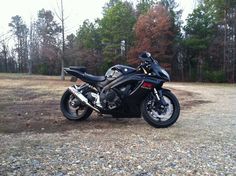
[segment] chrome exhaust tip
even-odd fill
[[[71,86],[71,87],[68,88],[72,94],[76,96],[76,98],[77,98],[83,103],[91,108],[97,112],[101,112],[100,111],[89,103],[87,98],[81,93],[76,89],[75,88]]]

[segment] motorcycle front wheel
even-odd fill
[[[165,90],[163,90],[162,95],[163,93],[163,97],[167,105],[162,105],[160,101],[159,102],[155,96],[150,94],[143,102],[141,106],[141,109],[142,115],[145,121],[152,126],[158,128],[165,128],[170,126],[174,124],[177,120],[179,116],[180,112],[180,106],[178,100],[174,94],[169,91]]]

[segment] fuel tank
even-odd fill
[[[105,75],[107,79],[112,80],[117,78],[121,76],[122,75],[126,75],[132,73],[136,71],[136,69],[132,67],[124,65],[115,65],[113,66],[107,70],[106,74]]]

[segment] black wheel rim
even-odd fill
[[[163,122],[167,121],[171,118],[174,113],[174,105],[172,101],[169,97],[165,96],[163,96],[164,99],[168,105],[164,107],[163,105],[162,109],[155,98],[148,99],[150,100],[147,103],[146,109],[148,114],[154,121]]]
[[[84,116],[88,109],[88,107],[83,105],[79,104],[78,103],[79,99],[78,101],[74,95],[70,95],[68,98],[67,105],[67,110],[69,114],[72,114],[70,115],[74,118],[72,119],[79,119],[83,117]],[[78,105],[74,105],[77,103]]]

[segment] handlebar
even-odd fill
[[[138,70],[144,70],[142,69],[147,70],[148,69],[149,71],[150,67],[150,63],[146,62],[143,63],[142,63],[138,66]]]

